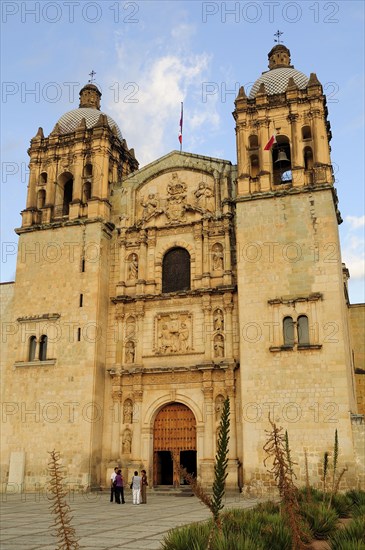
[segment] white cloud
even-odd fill
[[[180,112],[180,103],[184,100],[184,145],[190,147],[205,138],[200,136],[198,132],[204,128],[202,135],[208,136],[209,132],[217,129],[220,123],[216,101],[202,102],[202,83],[208,80],[211,57],[204,52],[195,55],[180,48],[177,53],[169,54],[169,45],[152,44],[146,49],[139,47],[136,55],[133,49],[133,44],[129,41],[127,46],[117,44],[118,62],[113,81],[117,82],[121,70],[128,75],[129,82],[119,84],[119,101],[109,104],[106,110],[113,116],[120,127],[129,147],[133,147],[141,166],[179,147],[178,139]],[[173,42],[184,30],[184,24],[170,31]],[[194,128],[194,139],[189,140],[190,132]],[[145,55],[139,55],[142,50]]]
[[[345,216],[345,227],[343,232],[342,245],[342,254],[344,261],[349,269],[351,278],[354,279],[361,279],[365,277],[365,241],[363,229],[365,225],[365,216]]]
[[[365,215],[361,216],[347,216],[345,217],[345,221],[350,224],[351,229],[355,230],[357,229],[365,226]]]

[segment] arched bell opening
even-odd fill
[[[73,196],[73,175],[69,172],[63,172],[59,177],[57,183],[56,198],[55,213],[55,217],[64,216],[68,216],[69,214],[70,203],[72,202]]]
[[[168,404],[161,408],[156,417],[154,422],[153,439],[153,482],[154,486],[161,485],[167,485],[177,487],[186,483],[180,473],[180,466],[184,467],[190,473],[196,476],[197,472],[196,420],[193,412],[185,405],[181,403],[176,402]]]
[[[292,182],[291,159],[291,153],[289,140],[287,136],[282,135],[278,135],[276,138],[276,142],[272,149],[272,158],[273,180],[275,185],[286,184]]]

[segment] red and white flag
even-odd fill
[[[267,143],[264,148],[265,151],[267,151],[271,150],[272,146],[276,143],[276,136],[277,135],[273,134],[270,139]]]
[[[179,128],[179,133],[178,137],[180,144],[181,145],[182,145],[182,141],[183,135],[182,137],[183,127],[183,102],[181,102],[181,112]]]

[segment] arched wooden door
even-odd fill
[[[176,486],[180,485],[180,479],[179,468],[180,464],[185,467],[191,473],[196,474],[196,421],[193,412],[186,406],[180,403],[170,403],[162,408],[155,419],[153,440],[154,458],[154,485],[172,485]]]

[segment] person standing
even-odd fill
[[[118,469],[119,468],[115,467],[110,479],[111,483],[111,487],[110,502],[113,502],[113,497],[115,494],[115,482],[114,484],[117,474]]]
[[[125,503],[124,496],[124,484],[123,477],[121,471],[121,469],[118,469],[117,474],[115,480],[115,497],[116,503],[120,504],[122,498],[122,503]]]
[[[140,503],[141,488],[141,484],[142,478],[138,475],[138,471],[135,471],[133,476],[131,485],[132,491],[132,501],[133,505],[139,505]]]
[[[148,482],[146,472],[145,470],[141,470],[141,504],[145,504],[147,503],[146,494],[147,493],[146,489],[148,485]]]

